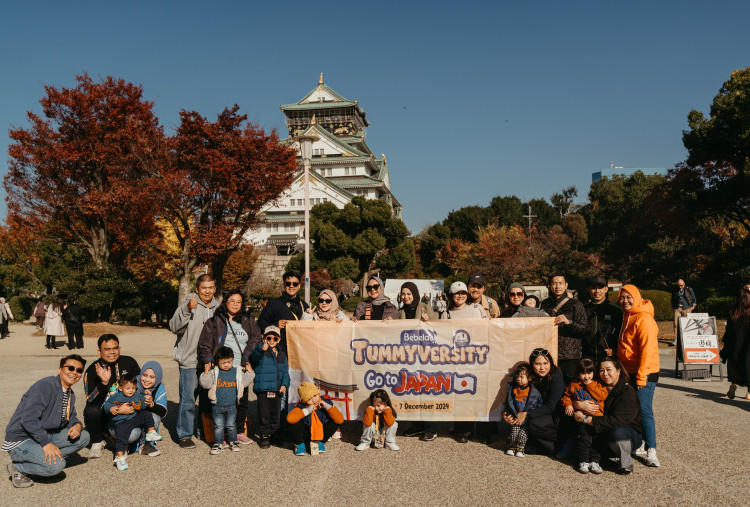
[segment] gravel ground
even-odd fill
[[[129,459],[130,471],[118,473],[108,451],[102,459],[86,461],[86,451],[66,469],[64,475],[23,490],[14,488],[6,478],[1,505],[37,505],[53,503],[102,504],[126,494],[128,504],[179,504],[203,502],[233,502],[243,497],[254,503],[306,504],[328,502],[359,505],[376,503],[415,504],[490,504],[554,502],[558,504],[605,503],[654,505],[701,504],[747,505],[750,484],[741,472],[750,469],[750,453],[744,450],[743,438],[750,433],[750,401],[744,400],[744,387],[735,401],[726,399],[727,382],[685,382],[671,377],[674,356],[671,350],[662,350],[663,376],[658,385],[654,401],[661,468],[649,468],[637,461],[634,474],[625,478],[608,471],[599,476],[578,474],[570,464],[544,456],[531,456],[521,459],[504,455],[502,439],[489,446],[474,442],[460,445],[443,432],[437,440],[425,444],[416,438],[398,437],[399,453],[386,450],[353,451],[361,429],[356,422],[345,424],[343,441],[329,443],[328,452],[319,456],[294,457],[291,450],[274,447],[263,451],[255,445],[243,446],[240,453],[225,452],[210,457],[206,444],[199,442],[195,450],[182,450],[168,436],[173,433],[177,396],[177,367],[169,358],[173,339],[166,330],[136,329],[122,334],[123,353],[135,356],[140,363],[153,358],[162,362],[170,401],[159,457],[134,456]],[[42,337],[33,336],[34,326],[14,325],[10,337],[0,342],[1,397],[0,428],[5,427],[22,394],[37,379],[57,373],[57,358],[68,350],[45,351]],[[83,355],[89,360],[96,358],[95,338],[87,337]],[[83,409],[83,389],[81,383],[75,385],[79,415]],[[7,453],[1,453],[0,467],[9,462]]]

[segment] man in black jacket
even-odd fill
[[[566,381],[576,377],[577,366],[582,353],[582,340],[588,335],[588,323],[585,308],[580,301],[567,295],[568,284],[565,276],[562,272],[556,271],[549,275],[548,282],[551,295],[541,303],[542,310],[555,319],[554,323],[558,326],[558,366],[565,373]]]
[[[620,307],[611,303],[607,300],[608,286],[606,278],[598,276],[591,279],[588,284],[589,301],[584,305],[587,315],[589,332],[582,344],[582,353],[584,357],[588,357],[595,361],[596,365],[606,356],[616,356],[616,349],[623,317]]]
[[[103,334],[98,341],[98,351],[100,358],[88,367],[84,375],[84,387],[87,400],[84,410],[84,421],[91,438],[92,445],[88,457],[91,458],[100,458],[103,450],[103,437],[108,425],[108,418],[102,407],[109,393],[117,390],[117,379],[126,372],[136,375],[140,374],[140,368],[135,359],[129,356],[122,356],[118,337],[113,334]]]
[[[300,299],[298,294],[301,288],[301,278],[299,274],[294,272],[288,272],[283,274],[284,287],[281,297],[269,300],[259,316],[258,321],[258,328],[265,329],[269,326],[277,326],[281,331],[281,341],[278,347],[282,351],[286,353],[287,349],[286,336],[286,325],[287,321],[301,320],[303,313],[308,309],[308,304]]]
[[[83,334],[83,329],[82,308],[77,303],[74,298],[70,298],[67,307],[63,310],[62,317],[65,323],[68,339],[68,349],[71,350],[77,348],[84,349]]]

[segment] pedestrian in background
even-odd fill
[[[735,307],[730,314],[723,339],[723,347],[720,354],[721,358],[727,365],[728,378],[731,384],[727,394],[728,398],[733,399],[738,385],[748,387],[750,386],[750,280],[741,289]],[[750,400],[750,391],[744,398]]]
[[[64,337],[66,333],[63,323],[62,316],[62,305],[58,298],[52,297],[46,308],[46,314],[44,322],[44,332],[46,336],[46,349],[56,349],[56,337]]]

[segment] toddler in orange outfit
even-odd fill
[[[295,445],[295,455],[306,455],[305,443],[309,442],[311,456],[326,452],[325,444],[336,431],[344,419],[340,411],[336,408],[331,400],[320,395],[318,388],[310,382],[302,382],[298,388],[299,401],[287,416],[287,421],[290,425],[288,430]]]

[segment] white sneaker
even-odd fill
[[[362,442],[355,447],[356,451],[364,451],[370,448],[370,442]]]
[[[506,452],[507,455],[511,456],[515,456],[516,453],[514,449],[508,449]]]
[[[596,462],[592,462],[590,465],[590,469],[591,473],[598,474],[602,474],[603,470],[600,465]]]
[[[395,442],[391,443],[387,442],[385,443],[385,447],[392,451],[398,451],[401,449],[400,448]]]
[[[525,456],[524,452],[519,450],[518,449],[515,453],[515,456],[519,458],[524,458]]]
[[[590,464],[586,462],[580,462],[579,465],[578,470],[579,472],[584,474],[589,473],[590,469]]]
[[[647,452],[647,456],[646,463],[648,466],[655,467],[659,467],[660,463],[657,457],[655,448],[649,448]]]
[[[645,443],[642,443],[640,447],[636,450],[634,454],[638,456],[646,456],[647,454],[647,452],[645,448]]]
[[[145,439],[145,440],[149,442],[153,442],[162,441],[163,437],[156,432],[155,430],[151,430],[146,434]]]
[[[92,444],[88,454],[88,459],[101,458],[102,456],[104,446],[104,442],[100,442]]]
[[[129,470],[128,469],[128,465],[125,456],[123,456],[115,458],[115,464],[118,470],[123,471]]]

